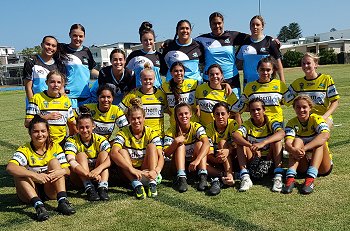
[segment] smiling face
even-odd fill
[[[223,79],[223,75],[220,69],[216,67],[212,67],[214,68],[210,68],[209,73],[209,77],[210,85],[216,86],[217,85],[221,85]]]
[[[125,66],[125,62],[126,62],[123,54],[121,53],[114,53],[112,56],[110,62],[111,60],[112,65],[112,69],[118,72],[123,71],[123,70]]]
[[[49,135],[49,132],[47,128],[45,123],[41,123],[41,122],[33,125],[33,127],[30,132],[31,141],[32,141],[35,147],[41,146],[44,145]]]
[[[84,142],[88,142],[91,140],[92,134],[94,128],[94,124],[91,118],[85,118],[78,120],[77,125],[78,132],[82,141]]]
[[[178,65],[177,65],[173,67],[171,71],[171,74],[174,80],[174,82],[178,84],[183,82],[184,78],[184,70],[182,66]]]
[[[98,102],[99,110],[103,112],[107,112],[110,108],[112,104],[113,100],[113,96],[110,90],[103,90],[98,97]]]
[[[53,74],[47,79],[46,84],[48,85],[48,89],[47,91],[49,96],[53,97],[57,97],[55,96],[59,95],[61,89],[64,83],[63,84],[63,79],[61,75],[55,74]]]
[[[273,68],[273,64],[268,62],[262,62],[259,67],[258,69],[259,77],[259,81],[262,82],[269,82],[274,71]]]
[[[85,32],[80,29],[72,29],[69,35],[71,39],[71,41],[70,46],[75,49],[77,49],[81,47],[84,41],[85,37]]]
[[[250,24],[250,28],[251,34],[255,37],[257,37],[263,34],[263,23],[257,18],[255,18],[251,20]]]
[[[139,133],[143,131],[144,125],[145,117],[142,111],[143,110],[135,110],[129,115],[128,119],[131,126],[133,132],[135,133]]]
[[[179,123],[180,123],[180,126],[185,127],[189,127],[190,125],[190,120],[192,116],[192,114],[191,109],[187,106],[182,106],[178,108],[177,107],[176,114],[177,118]]]
[[[301,100],[297,100],[294,104],[294,109],[299,120],[299,121],[304,122],[308,120],[311,110],[312,109],[307,101],[303,99],[299,99]]]
[[[220,17],[214,17],[210,22],[210,27],[213,35],[214,34],[216,36],[221,36],[219,35],[223,34],[224,30],[224,23],[222,18]]]
[[[229,114],[224,106],[220,106],[216,108],[213,115],[214,115],[215,122],[216,126],[221,128],[226,127],[228,122]]]
[[[154,72],[151,70],[146,70],[146,69],[142,71],[141,74],[142,89],[145,93],[146,92],[150,90],[153,89],[153,85],[155,80]]]
[[[48,37],[43,41],[45,42],[41,43],[42,53],[41,51],[42,56],[45,56],[50,58],[56,53],[57,49],[57,42],[54,38]]]
[[[177,29],[178,41],[179,39],[180,43],[188,43],[190,41],[191,37],[191,28],[188,22],[182,22]]]
[[[318,65],[314,60],[313,58],[308,56],[304,56],[301,62],[302,69],[305,74],[306,77],[310,77],[317,76],[317,74],[316,70],[318,66]]]
[[[154,41],[155,39],[152,33],[150,32],[148,33],[143,34],[141,40],[143,48],[144,51],[148,52],[153,51],[154,47]]]
[[[255,123],[261,123],[259,122],[264,121],[264,114],[265,110],[261,102],[253,102],[252,104],[251,102],[249,109],[251,118],[252,118]]]

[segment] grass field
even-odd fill
[[[165,180],[158,188],[159,195],[157,199],[146,199],[142,201],[138,201],[131,196],[131,191],[122,187],[114,186],[110,188],[111,201],[107,202],[90,203],[85,200],[80,191],[70,190],[69,194],[70,200],[77,210],[75,215],[67,217],[58,214],[53,210],[57,206],[56,201],[50,201],[46,203],[50,213],[50,220],[41,223],[34,221],[34,209],[30,206],[21,204],[17,199],[12,179],[5,171],[7,163],[18,146],[28,141],[29,137],[23,125],[24,119],[24,91],[0,92],[0,99],[0,210],[0,230],[127,230],[272,230],[350,230],[350,176],[349,172],[350,160],[350,140],[349,136],[350,126],[350,65],[333,65],[319,67],[319,72],[331,74],[335,80],[337,88],[341,96],[340,106],[334,115],[335,126],[331,134],[330,147],[333,154],[334,168],[330,176],[316,179],[316,188],[313,194],[306,196],[299,194],[296,189],[291,195],[278,194],[270,192],[271,182],[266,180],[260,184],[255,184],[252,189],[244,193],[239,193],[236,188],[226,188],[217,197],[209,197],[191,187],[188,192],[181,194],[175,191],[171,186],[171,182]],[[288,83],[303,74],[300,68],[285,69],[285,73]],[[287,119],[292,117],[292,108],[287,108],[285,115]]]

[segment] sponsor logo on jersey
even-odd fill
[[[162,99],[164,98],[160,97],[157,99],[161,102],[164,100]]]
[[[229,44],[230,43],[230,39],[228,38],[224,40],[224,43]]]
[[[305,89],[304,88],[304,83],[299,83],[300,89],[301,90]]]
[[[292,128],[288,127],[286,128],[285,129],[286,136],[290,136],[295,137],[295,132]],[[293,128],[296,130],[299,128],[296,126]]]
[[[35,160],[34,156],[29,157],[31,158],[31,161],[34,165],[36,162],[36,158]]]
[[[206,90],[203,91],[203,95],[205,98],[208,94],[208,91]]]
[[[84,56],[82,58],[82,64],[87,65],[88,65],[88,58]]]
[[[264,47],[263,46],[260,50],[260,52],[266,52],[266,48]]]
[[[45,108],[48,108],[49,104],[47,101],[44,101],[43,103]]]
[[[117,119],[116,118],[116,115],[112,114],[114,115],[111,115],[110,119],[113,120]]]
[[[37,72],[39,75],[43,75],[45,73],[44,70],[40,69],[38,69]]]
[[[197,52],[195,52],[191,55],[193,56],[191,57],[198,58],[198,56]]]
[[[257,88],[257,86],[255,85],[252,86],[252,91],[255,92],[256,92]]]
[[[325,84],[324,83],[320,83],[318,87],[319,88],[324,88],[325,86]]]
[[[276,85],[274,85],[273,88],[273,90],[278,90],[278,86]]]
[[[193,84],[188,84],[187,87],[189,89],[191,89],[192,85]]]
[[[307,86],[312,86],[316,84],[313,82],[309,83],[307,83]]]
[[[160,61],[158,60],[156,60],[155,63],[156,65],[160,65]]]

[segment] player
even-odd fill
[[[36,211],[36,217],[38,221],[43,221],[49,219],[49,214],[44,205],[43,201],[50,199],[57,199],[58,203],[57,211],[65,215],[73,215],[76,211],[68,201],[65,184],[65,176],[69,175],[69,164],[68,164],[62,149],[57,143],[52,142],[49,132],[49,125],[47,121],[36,114],[28,125],[28,131],[31,138],[30,142],[18,148],[7,166],[7,170],[14,178],[17,196],[20,200],[26,203],[31,203],[34,207]]]

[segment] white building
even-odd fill
[[[15,51],[15,48],[14,47],[4,46],[0,46],[0,63],[1,65],[5,65],[9,63],[8,60],[9,55],[14,55]]]

